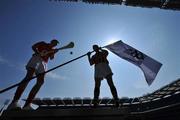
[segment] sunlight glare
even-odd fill
[[[113,43],[119,40],[116,39],[110,39],[106,41],[105,45],[108,45]]]

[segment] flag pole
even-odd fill
[[[83,57],[87,55],[87,54],[88,53],[84,54],[67,62],[64,63],[52,68],[42,73],[35,76],[30,79],[31,80],[38,77],[39,75],[47,73],[52,71],[58,68],[70,63]],[[11,86],[4,89],[0,90],[0,94],[5,92],[13,88],[18,86],[23,83],[22,81],[16,84],[12,85]],[[92,54],[94,51],[91,51]]]
[[[69,61],[59,65],[48,70],[42,73],[35,76],[30,79],[31,80],[38,77],[39,75],[47,73],[52,71],[58,68],[70,63],[83,57],[87,55],[87,54],[88,53],[84,54]],[[5,92],[9,90],[18,86],[23,83],[22,81],[18,83],[10,86],[4,89],[0,90],[0,94]],[[100,48],[104,48],[107,46],[102,46],[104,47],[100,47]],[[89,52],[91,53],[95,52],[93,51]]]

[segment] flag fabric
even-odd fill
[[[120,40],[121,41],[118,41],[114,43],[110,44],[104,47],[106,48],[115,54],[123,59],[124,59],[139,67],[143,72],[145,77],[146,81],[148,84],[150,86],[154,80],[162,65],[161,63],[150,57],[146,55],[140,51],[126,44]]]

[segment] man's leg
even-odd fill
[[[118,107],[119,105],[119,101],[117,91],[115,87],[112,79],[112,75],[110,75],[106,77],[108,84],[110,88],[112,94],[115,101],[116,106]]]
[[[10,109],[15,109],[20,108],[20,105],[18,105],[18,101],[20,98],[22,94],[28,83],[31,79],[33,76],[35,70],[34,69],[31,69],[27,70],[27,73],[25,77],[21,82],[21,83],[18,87],[16,91],[13,99],[11,103],[11,105],[10,103],[7,109],[12,110]]]
[[[101,79],[99,78],[95,78],[95,82],[94,95],[94,106],[97,106],[97,104],[99,97],[100,91]]]
[[[40,74],[37,78],[37,81],[33,88],[31,90],[28,97],[24,106],[25,107],[29,106],[32,102],[32,101],[39,90],[44,82],[44,77],[45,75],[44,74]]]
[[[33,76],[35,70],[33,68],[28,70],[27,69],[27,73],[25,77],[22,81],[20,85],[18,87],[15,93],[15,95],[12,101],[13,102],[15,102],[19,100],[24,90],[29,82]]]

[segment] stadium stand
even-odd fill
[[[37,98],[33,100],[33,104],[37,105],[39,107],[35,110],[31,110],[29,111],[25,110],[11,111],[5,110],[2,115],[0,120],[12,120],[16,119],[21,120],[25,119],[30,120],[44,120],[48,119],[57,120],[61,119],[64,120],[79,120],[84,119],[91,120],[95,119],[99,120],[103,119],[104,120],[111,120],[109,119],[118,120],[180,120],[180,79],[179,79],[157,90],[150,94],[142,95],[144,96],[134,98],[130,98],[124,97],[119,100],[120,106],[119,108],[113,107],[113,99],[105,97],[99,100],[99,105],[96,109],[92,105],[92,99],[88,97],[83,98],[83,99],[78,97],[74,98],[52,98],[54,99],[48,98],[42,98],[44,99]]]

